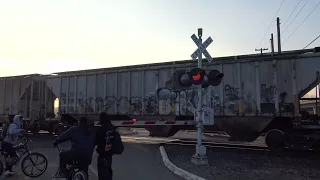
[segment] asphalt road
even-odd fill
[[[149,132],[143,129],[136,129],[138,133],[133,135],[121,136],[125,144],[125,150],[123,154],[119,156],[114,156],[113,164],[114,176],[114,180],[129,180],[133,179],[146,180],[152,179],[157,180],[181,180],[181,178],[175,175],[164,166],[159,150],[159,143],[162,143],[186,139],[195,141],[197,136],[195,132],[178,132],[175,136],[167,138],[153,137],[149,137]],[[34,138],[30,136],[33,141],[30,144],[31,149],[36,152],[40,152],[46,155],[48,159],[48,169],[43,175],[37,178],[31,178],[35,180],[50,180],[57,170],[59,161],[58,150],[52,147],[52,142],[55,137],[44,132]],[[31,179],[27,177],[22,173],[20,165],[13,169],[18,173],[11,177],[7,177],[1,176],[0,179],[24,180]],[[90,179],[97,180],[97,155],[94,153],[92,163],[89,172]],[[226,142],[227,138],[222,136],[217,136],[213,137],[209,136],[203,136],[204,141]],[[69,149],[69,143],[65,143],[60,146],[64,149]]]
[[[157,180],[181,180],[181,178],[175,175],[165,167],[162,161],[160,153],[158,147],[158,145],[146,142],[147,141],[137,141],[128,137],[123,137],[125,144],[125,150],[123,154],[118,156],[114,156],[113,165],[114,176],[114,180],[130,180],[135,179],[144,180],[148,180],[152,179]],[[4,179],[21,180],[26,180],[30,179],[39,180],[51,180],[56,171],[58,166],[59,158],[57,149],[52,147],[52,137],[44,137],[35,139],[30,145],[34,148],[33,151],[36,152],[40,152],[46,155],[48,159],[48,168],[46,172],[41,176],[37,178],[31,178],[27,177],[22,173],[20,165],[14,168],[17,173],[13,176],[9,177],[1,176],[0,180]],[[97,175],[97,156],[98,155],[94,154],[92,163],[89,169],[89,175],[90,179],[94,180],[98,180]],[[59,147],[66,149],[70,147],[69,143],[64,143]]]

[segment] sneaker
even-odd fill
[[[15,172],[11,170],[12,171],[6,170],[5,173],[6,176],[14,175],[15,173]]]

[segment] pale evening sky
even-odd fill
[[[52,1],[46,0],[0,0],[0,76],[18,75],[32,73],[48,73],[74,70],[109,67],[158,62],[173,61],[190,59],[190,55],[196,48],[190,37],[201,26],[204,30],[204,38],[210,36],[214,39],[208,50],[213,57],[258,53],[254,51],[259,44],[283,0],[159,0],[56,0]],[[283,25],[282,30],[288,29],[282,34],[282,50],[301,49],[314,39],[320,34],[320,7],[319,5],[294,34],[287,40],[290,35],[308,15],[320,1],[320,0],[309,0],[298,16],[296,16],[307,0],[302,0],[297,6],[298,0],[285,0],[278,14]],[[276,21],[274,20],[260,47],[270,49],[269,39],[272,32],[276,37]],[[320,38],[309,47],[320,46]],[[288,20],[289,16],[297,4],[296,9]]]

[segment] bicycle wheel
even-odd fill
[[[82,170],[80,170],[76,172],[73,174],[72,180],[88,180],[88,176],[87,173],[86,173]]]
[[[32,153],[31,153],[23,159],[21,164],[21,168],[24,174],[29,177],[37,177],[43,174],[46,170],[48,165],[48,161],[46,157],[43,154],[36,152]],[[34,168],[35,168],[40,172],[35,174],[34,174]],[[43,168],[38,168],[37,166],[40,165],[44,165]],[[28,172],[27,169],[30,168],[31,170],[31,172]],[[40,163],[38,162],[39,158],[44,160],[41,161],[40,159]],[[26,163],[29,162],[31,163]]]

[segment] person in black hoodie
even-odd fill
[[[98,158],[97,162],[98,170],[98,174],[99,180],[112,180],[113,175],[112,166],[112,155],[116,154],[120,154],[123,152],[124,148],[121,138],[120,134],[116,131],[116,127],[112,124],[106,113],[102,112],[99,116],[101,127],[97,129],[96,136],[96,142],[97,148],[96,150],[99,155]]]
[[[87,173],[88,173],[88,166],[91,164],[92,158],[93,153],[95,145],[95,134],[93,130],[93,126],[90,122],[86,117],[82,117],[81,116],[79,125],[70,128],[59,136],[60,137],[57,137],[53,144],[55,148],[58,144],[59,144],[66,141],[71,141],[71,149],[66,151],[62,151],[59,156],[60,156],[60,170],[56,177],[63,178],[65,178],[67,174],[66,169],[66,165],[71,163],[75,160],[76,160],[84,166]]]

